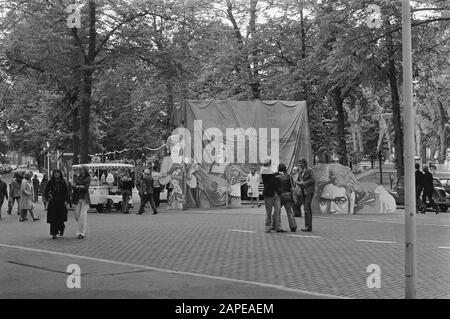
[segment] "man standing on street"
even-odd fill
[[[145,206],[147,202],[150,202],[150,204],[153,210],[154,215],[158,213],[155,204],[153,196],[153,186],[154,182],[149,169],[145,169],[144,174],[142,178],[141,183],[139,190],[139,193],[141,201],[139,211],[137,214],[142,215],[145,211]]]
[[[423,190],[424,184],[424,175],[420,170],[420,166],[417,162],[415,165],[416,170],[415,173],[415,180],[416,196],[416,200],[417,212],[420,213],[418,212],[425,214],[426,212],[426,208],[424,204],[421,199],[421,194]]]
[[[304,201],[305,221],[305,228],[300,230],[307,232],[312,232],[312,214],[311,205],[312,199],[314,195],[315,189],[315,182],[312,169],[308,167],[306,159],[300,159],[299,164],[301,170],[298,179],[297,184],[302,188],[303,192]]]
[[[6,198],[7,201],[8,199],[8,195],[6,182],[5,184],[1,179],[1,174],[0,176],[0,220],[1,218],[1,211],[4,200]]]
[[[38,175],[34,175],[33,180],[32,178],[33,190],[34,188],[33,200],[36,204],[38,201],[39,185],[40,185],[39,180],[37,176]]]
[[[429,171],[427,166],[423,166],[424,176],[424,184],[423,182],[424,187],[422,200],[425,206],[428,198],[429,203],[433,208],[438,215],[439,210],[437,206],[432,197],[434,189],[433,180],[433,176]]]
[[[280,224],[281,202],[280,195],[277,189],[277,180],[274,172],[270,168],[271,164],[271,160],[269,159],[264,162],[264,166],[261,171],[261,176],[263,181],[264,187],[263,195],[265,204],[266,214],[265,229],[267,233],[270,233],[273,224],[276,232],[286,232],[285,230],[281,229]],[[274,214],[272,218],[272,208],[274,208]]]

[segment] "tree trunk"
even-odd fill
[[[250,85],[253,97],[253,99],[260,99],[260,84],[258,64],[257,50],[257,46],[255,37],[256,33],[256,12],[257,0],[250,0],[250,19],[249,24],[251,35],[251,63],[250,63],[252,67],[250,71]]]
[[[343,103],[343,99],[341,95],[342,91],[340,87],[333,90],[333,98],[337,114],[337,128],[338,148],[337,152],[339,157],[339,163],[345,166],[348,166],[347,149],[345,133],[345,117]]]
[[[90,106],[91,102],[92,80],[95,56],[96,36],[96,4],[94,0],[90,0],[89,3],[90,20],[89,37],[89,43],[88,52],[84,62],[82,73],[81,101],[80,124],[80,163],[89,163],[89,157],[88,153],[89,149],[90,125]]]
[[[447,140],[446,127],[446,123],[448,123],[448,118],[442,102],[438,100],[439,123],[439,127],[440,135],[439,133],[440,141],[440,155],[438,159],[438,163],[442,164],[444,163],[446,159],[447,149]]]
[[[72,137],[73,141],[73,156],[72,160],[73,164],[78,164],[79,162],[79,146],[80,142],[79,137],[80,124],[79,117],[79,107],[80,106],[76,105],[73,110],[72,121],[73,133]]]
[[[401,115],[399,95],[398,92],[397,77],[395,67],[395,62],[393,56],[393,48],[391,42],[391,58],[389,59],[388,70],[388,74],[389,82],[391,93],[391,105],[393,118],[394,134],[395,163],[397,174],[397,178],[404,176],[404,161],[403,156],[404,152],[403,141],[403,132]]]

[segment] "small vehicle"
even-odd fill
[[[440,182],[445,191],[450,194],[450,178],[440,178]]]
[[[91,163],[89,164],[82,164],[87,167],[91,173],[91,183],[89,189],[91,208],[96,208],[98,213],[102,213],[105,208],[109,211],[112,207],[120,211],[122,203],[122,192],[118,189],[119,177],[124,170],[133,170],[134,166],[130,164],[116,163]],[[114,182],[109,183],[103,178],[105,173],[111,173],[115,171],[119,173],[114,178]],[[80,169],[82,165],[72,165],[72,174],[77,173]],[[131,208],[133,203],[130,195],[130,206]]]
[[[439,208],[441,212],[446,212],[450,206],[450,194],[445,191],[440,182],[438,178],[433,178],[434,192],[433,190],[432,198]],[[396,184],[393,189],[388,191],[395,199],[397,205],[405,205],[404,190],[404,179],[405,178],[401,177]],[[426,204],[427,208],[431,207],[430,202],[429,204],[428,200]]]

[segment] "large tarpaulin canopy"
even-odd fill
[[[246,130],[249,128],[255,128],[259,133],[259,129],[267,129],[268,133],[268,140],[271,136],[270,131],[277,128],[279,133],[279,158],[278,163],[285,163],[289,171],[301,157],[307,158],[311,164],[312,155],[306,101],[259,101],[211,100],[207,101],[203,100],[185,100],[176,106],[172,115],[172,121],[175,126],[183,126],[189,130],[194,138],[199,138],[199,136],[195,136],[194,123],[195,120],[202,120],[202,125],[201,130],[203,134],[203,140],[208,139],[208,134],[204,133],[210,128],[216,128],[222,131],[225,138],[226,128],[241,129]],[[258,157],[258,164],[265,159]],[[262,136],[258,136],[259,142]],[[268,149],[270,153],[270,147]]]

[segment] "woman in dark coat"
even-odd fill
[[[50,225],[50,233],[53,239],[57,239],[57,234],[63,236],[65,227],[64,223],[67,219],[68,210],[67,209],[66,204],[69,200],[68,188],[61,171],[58,169],[53,170],[51,178],[46,187],[44,196],[48,203],[47,210],[47,221]]]

